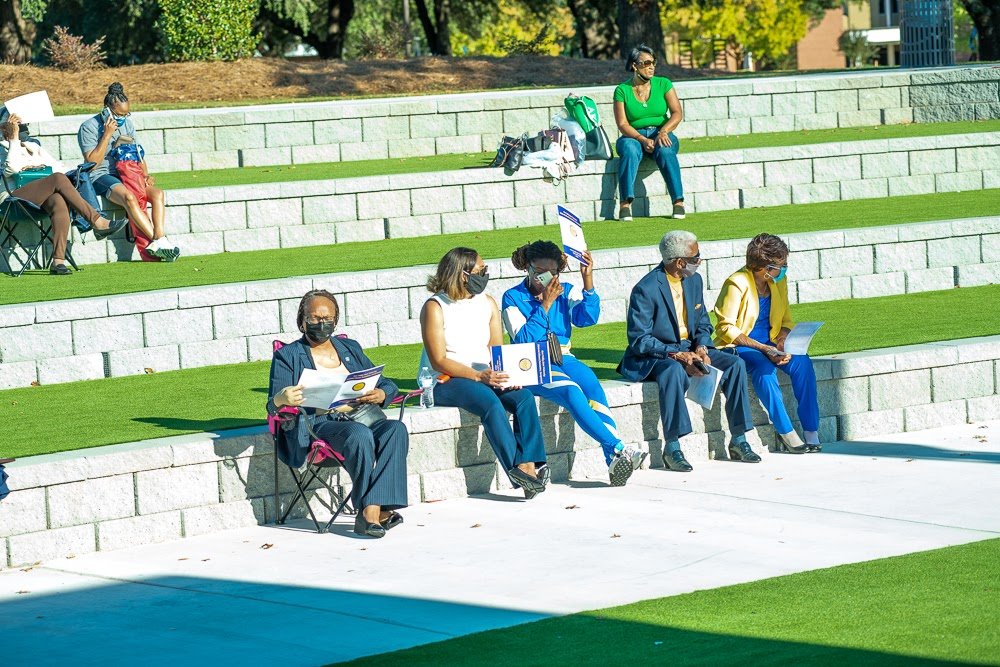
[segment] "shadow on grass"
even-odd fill
[[[193,432],[211,432],[260,426],[265,423],[263,408],[262,416],[259,420],[249,419],[228,418],[194,419],[189,419],[173,417],[136,417],[131,421],[154,425],[166,430],[188,433]]]

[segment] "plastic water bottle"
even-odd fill
[[[420,398],[420,406],[425,409],[434,407],[433,389],[435,385],[435,377],[433,371],[427,366],[423,366],[417,378],[419,386],[423,391]]]

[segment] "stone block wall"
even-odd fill
[[[549,126],[552,115],[563,107],[563,99],[570,93],[590,95],[597,102],[603,125],[614,140],[616,136],[611,105],[613,86],[587,88],[488,92],[483,93],[135,113],[133,119],[153,170],[172,171],[392,158],[493,150],[503,134],[534,133]],[[678,133],[681,138],[906,123],[1000,118],[999,72],[993,67],[975,65],[928,71],[891,70],[677,82],[677,90],[684,106],[685,120]],[[53,153],[70,163],[81,158],[75,135],[86,115],[61,117],[33,128]]]
[[[556,204],[566,205],[584,220],[612,219],[617,213],[616,162],[591,161],[557,184],[542,180],[539,171],[525,168],[508,178],[499,168],[176,190],[167,194],[168,235],[182,247],[185,256],[308,246],[501,229],[557,223]],[[787,147],[681,154],[686,205],[691,213],[793,204],[1000,188],[1000,131],[962,135],[818,144]],[[641,170],[632,211],[637,215],[670,216],[673,206],[662,179],[647,162]],[[78,264],[97,263],[137,258],[133,245],[121,238],[97,242],[88,234],[86,243],[73,243],[73,254]],[[19,267],[22,258],[0,255],[0,269]]]
[[[73,555],[165,541],[275,521],[273,451],[270,437],[262,427],[227,432],[199,434],[22,459],[9,466],[11,494],[0,505],[0,539],[4,547],[2,563],[14,567]],[[1000,414],[1000,336],[995,336],[815,358],[821,414],[821,438],[825,443],[994,419]],[[453,498],[509,487],[476,418],[455,408],[407,409],[404,419],[411,435],[408,482],[410,503]],[[539,400],[539,409],[553,480],[607,478],[601,449],[558,406]],[[610,381],[603,383],[623,440],[652,453],[649,462],[659,468],[662,444],[655,385]],[[683,440],[686,455],[696,466],[711,459],[724,459],[728,434],[720,396],[712,410],[688,403],[694,432]],[[753,401],[755,430],[748,435],[754,449],[764,455],[776,436],[758,402]],[[280,502],[286,506],[292,486],[287,469],[279,465]],[[313,489],[310,502],[319,515],[328,517],[325,492]],[[793,415],[795,404],[786,383],[786,404]],[[302,517],[306,508],[300,503],[291,516]],[[350,487],[346,475],[331,481]]]
[[[168,370],[271,359],[273,339],[293,340],[300,335],[294,322],[300,297],[310,289],[323,288],[336,294],[341,308],[340,330],[367,347],[420,342],[419,312],[428,295],[424,284],[435,267],[425,266],[176,289],[31,304],[0,306],[0,388],[56,383]],[[862,298],[1000,283],[1000,218],[993,217],[786,235],[790,248],[789,296],[793,303]],[[595,282],[602,299],[602,322],[623,322],[632,285],[661,261],[656,247],[643,247],[595,251]],[[727,276],[743,266],[747,238],[701,243],[707,303],[712,305]],[[504,291],[524,278],[506,258],[487,258],[493,273],[488,292],[499,302]],[[567,275],[566,282],[581,288],[578,273]]]

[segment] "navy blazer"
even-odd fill
[[[310,346],[304,337],[292,343],[285,345],[274,352],[271,365],[267,407],[268,414],[277,414],[277,409],[273,400],[276,394],[286,387],[296,385],[304,369],[316,369],[310,351]],[[301,417],[295,422],[294,426],[277,439],[278,457],[287,464],[294,467],[300,467],[305,460],[311,439]],[[332,337],[331,341],[344,365],[350,373],[376,366],[364,353],[359,343],[349,338]],[[381,407],[387,407],[398,393],[398,387],[383,374],[376,386],[385,392],[386,398]],[[313,414],[315,410],[308,408],[302,408],[302,413]]]
[[[680,341],[677,316],[662,262],[652,271],[641,279],[632,290],[627,315],[627,329],[628,345],[617,371],[632,382],[645,381],[657,360],[664,359],[671,353],[689,351],[700,344],[711,349],[713,330],[703,298],[703,282],[699,273],[682,280],[683,293],[687,320],[686,324],[690,341]]]

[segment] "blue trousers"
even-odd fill
[[[690,380],[681,363],[669,358],[656,361],[646,381],[656,381],[659,391],[659,406],[665,440],[674,440],[691,433],[692,429],[685,399]],[[737,355],[715,349],[709,349],[708,354],[712,365],[722,372],[720,390],[726,398],[725,408],[731,434],[735,437],[753,429],[745,364]]]
[[[620,441],[617,432],[617,427],[610,411],[604,390],[593,371],[573,356],[568,354],[563,356],[563,362],[561,366],[552,365],[552,383],[527,387],[533,394],[550,401],[568,410],[574,419],[588,435],[599,443],[602,448],[606,461],[609,465],[614,454],[614,448]]]
[[[370,428],[360,423],[334,420],[328,417],[318,419],[315,428],[317,434],[346,459],[341,464],[348,473],[352,481],[352,504],[359,511],[370,505],[378,505],[387,510],[399,509],[407,506],[407,471],[406,462],[409,445],[408,433],[404,424],[397,420],[389,419],[377,423]]]
[[[635,196],[634,188],[640,163],[645,154],[639,141],[622,135],[616,142],[616,151],[618,156],[617,171],[620,198],[620,202],[631,202]],[[680,167],[677,156],[680,141],[672,132],[668,134],[672,146],[666,147],[657,145],[654,149],[652,156],[666,184],[667,189],[674,203],[684,198]],[[637,130],[643,137],[654,138],[659,128],[650,127]]]
[[[804,431],[819,431],[819,412],[815,374],[811,359],[806,355],[794,355],[787,364],[779,366],[769,361],[765,355],[759,351],[748,347],[736,347],[737,353],[745,362],[754,389],[768,414],[777,433],[786,434],[793,430],[792,424],[784,404],[777,378],[777,371],[781,370],[790,376],[793,392],[798,404],[798,415]]]
[[[547,461],[536,404],[533,394],[526,389],[499,391],[480,382],[462,378],[452,378],[445,382],[436,384],[434,388],[435,405],[461,408],[479,417],[488,440],[504,470],[509,471],[518,464],[527,462],[542,463]],[[513,414],[513,430],[508,419],[507,412]]]

